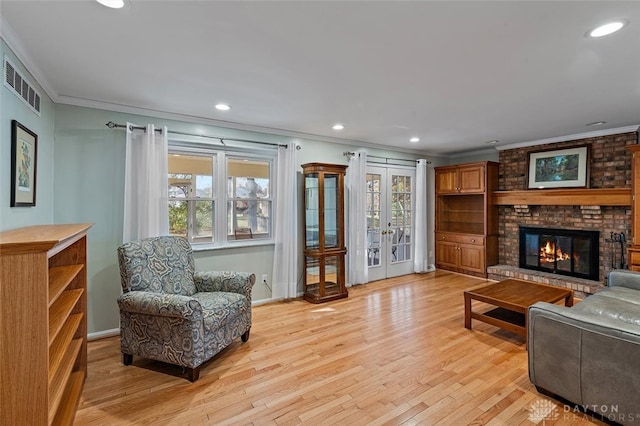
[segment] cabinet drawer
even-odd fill
[[[436,241],[445,241],[462,244],[476,245],[483,246],[484,244],[484,236],[480,235],[456,234],[448,233],[436,233]]]

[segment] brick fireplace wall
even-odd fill
[[[631,207],[601,206],[594,202],[592,206],[544,206],[528,205],[499,207],[499,261],[501,265],[518,268],[518,230],[520,225],[567,229],[600,230],[600,264],[599,268],[600,282],[604,282],[604,278],[610,269],[610,244],[605,242],[612,232],[622,232],[629,236],[631,231]],[[589,188],[618,188],[631,186],[631,156],[626,146],[638,143],[638,136],[635,131],[621,134],[575,140],[539,146],[499,151],[499,190],[527,190],[527,161],[529,152],[568,148],[590,144]],[[584,293],[592,293],[586,289]]]

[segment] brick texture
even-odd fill
[[[567,229],[594,230],[600,231],[600,281],[603,282],[610,269],[611,245],[604,241],[613,232],[622,232],[629,236],[631,232],[631,207],[603,206],[595,205],[582,206],[539,206],[533,205],[499,206],[499,263],[518,268],[518,231],[520,225]],[[589,188],[618,188],[631,186],[631,156],[626,146],[638,143],[638,137],[636,132],[576,140],[545,145],[544,150],[562,149],[585,145],[590,145],[589,173]],[[540,146],[499,151],[499,190],[527,190],[528,153],[541,150]]]

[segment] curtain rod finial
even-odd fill
[[[110,122],[106,123],[106,126],[112,129],[117,127],[116,123],[112,122],[114,121],[108,121]]]

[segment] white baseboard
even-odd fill
[[[87,337],[88,341],[91,341],[100,339],[108,337],[116,336],[120,334],[120,330],[119,328],[115,328],[115,329],[106,330],[92,333],[88,333]]]

